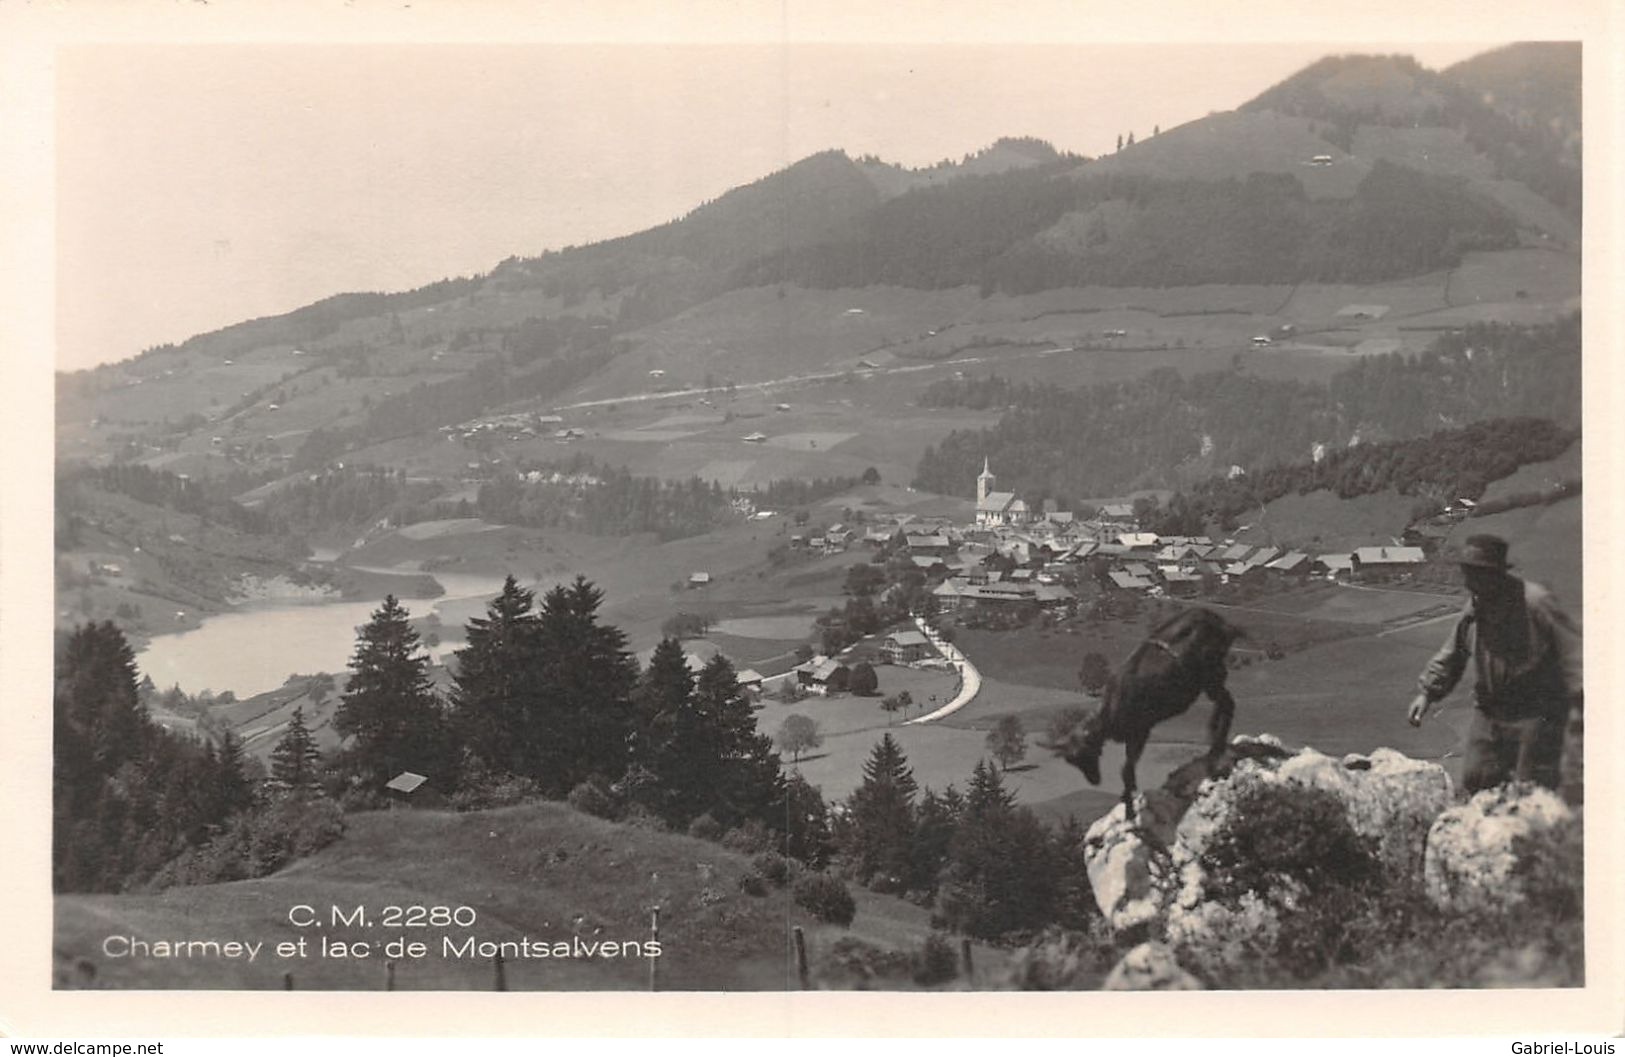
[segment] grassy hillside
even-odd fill
[[[96,965],[96,986],[113,988],[278,989],[289,971],[297,989],[379,990],[384,986],[386,957],[319,957],[321,940],[380,944],[404,937],[430,946],[424,958],[396,958],[395,987],[404,990],[490,990],[495,976],[490,958],[444,957],[444,940],[563,942],[638,942],[650,940],[650,909],[661,907],[658,976],[661,990],[776,990],[797,988],[790,941],[791,926],[804,927],[815,966],[844,935],[903,951],[918,946],[929,930],[928,911],[898,900],[855,889],[859,912],[850,930],[819,924],[794,905],[783,888],[754,897],[739,890],[739,879],[752,871],[748,857],[689,837],[612,824],[553,803],[470,813],[404,810],[351,816],[341,841],[269,878],[137,895],[57,897],[54,951],[64,972],[81,958]],[[611,957],[507,958],[507,986],[517,990],[640,990],[649,988],[649,959],[619,954]],[[257,960],[112,959],[100,949],[108,935],[266,943]],[[471,927],[384,927],[387,905],[470,907],[476,919]],[[318,909],[328,927],[297,929],[289,923],[289,909],[300,904]],[[367,907],[368,927],[330,924],[329,908]],[[275,946],[307,938],[307,956],[275,957]],[[982,950],[977,967],[997,965],[993,952]]]

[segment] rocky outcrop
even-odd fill
[[[1466,803],[1443,811],[1432,824],[1428,835],[1423,877],[1429,899],[1442,909],[1457,911],[1510,909],[1524,900],[1525,894],[1516,870],[1515,840],[1552,829],[1570,820],[1574,813],[1557,794],[1543,788],[1508,785],[1479,792]]]
[[[1451,783],[1443,768],[1384,748],[1368,756],[1329,757],[1312,749],[1292,751],[1268,735],[1257,738],[1237,738],[1217,761],[1198,760],[1174,773],[1163,788],[1141,797],[1140,824],[1129,823],[1120,804],[1088,829],[1086,861],[1097,902],[1111,927],[1118,932],[1153,931],[1161,924],[1171,941],[1219,945],[1267,936],[1274,926],[1278,907],[1291,905],[1304,894],[1291,891],[1292,882],[1284,877],[1276,891],[1253,894],[1223,905],[1211,898],[1202,861],[1203,853],[1228,820],[1239,797],[1259,785],[1292,786],[1324,790],[1344,806],[1352,830],[1374,842],[1384,869],[1399,875],[1420,869],[1430,824],[1451,803]]]

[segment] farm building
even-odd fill
[[[834,659],[824,656],[818,656],[794,669],[798,681],[802,688],[812,693],[827,694],[831,689],[831,682],[838,670],[844,671],[846,667]]]
[[[1150,580],[1121,570],[1112,570],[1107,575],[1113,586],[1121,590],[1130,591],[1146,591],[1154,586]]]
[[[1403,546],[1357,548],[1352,556],[1353,574],[1362,579],[1379,579],[1412,571],[1426,564],[1426,555],[1420,547]]]
[[[445,798],[429,784],[426,776],[409,771],[403,771],[384,785],[391,807],[422,807],[435,808],[446,806]]]
[[[687,583],[689,588],[696,588],[708,586],[711,582],[711,574],[708,572],[694,572],[689,577]]]
[[[926,535],[905,535],[905,544],[912,557],[929,556],[944,557],[951,553],[953,545],[950,539],[942,532]]]
[[[1310,572],[1311,562],[1307,554],[1294,551],[1285,554],[1273,560],[1266,565],[1267,572],[1279,578],[1292,579],[1302,579]]]
[[[881,651],[888,663],[896,665],[911,664],[928,656],[933,651],[929,641],[923,633],[915,630],[908,630],[889,634],[882,642]]]
[[[1354,560],[1352,554],[1323,554],[1312,562],[1312,571],[1322,572],[1329,578],[1352,576],[1354,569]]]

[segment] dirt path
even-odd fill
[[[905,725],[926,724],[953,714],[973,701],[981,689],[981,677],[979,672],[963,653],[950,643],[944,641],[935,630],[922,619],[916,616],[915,621],[921,632],[926,635],[943,655],[956,665],[961,675],[961,688],[954,698],[942,707],[928,714],[906,721]]]

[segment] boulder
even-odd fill
[[[1240,795],[1261,784],[1298,786],[1328,791],[1343,805],[1354,832],[1374,839],[1386,871],[1413,874],[1420,869],[1431,822],[1451,803],[1451,781],[1442,767],[1381,748],[1369,756],[1329,757],[1312,749],[1288,750],[1277,738],[1237,737],[1218,760],[1201,757],[1173,773],[1163,787],[1140,799],[1139,824],[1128,824],[1120,804],[1087,830],[1085,860],[1096,899],[1107,922],[1119,933],[1166,924],[1169,941],[1218,949],[1266,939],[1277,925],[1279,909],[1290,908],[1305,895],[1284,877],[1277,890],[1242,898],[1232,907],[1210,899],[1202,855],[1229,817]]]
[[[1513,848],[1516,839],[1551,829],[1573,818],[1573,810],[1555,793],[1543,787],[1511,783],[1477,793],[1468,802],[1441,812],[1428,831],[1423,874],[1427,897],[1441,909],[1463,911],[1508,909],[1523,901],[1525,894],[1515,871],[1517,863]]]
[[[1182,968],[1174,954],[1166,945],[1155,942],[1145,942],[1129,950],[1107,976],[1103,989],[1110,991],[1155,991],[1200,990],[1203,986],[1197,978]]]

